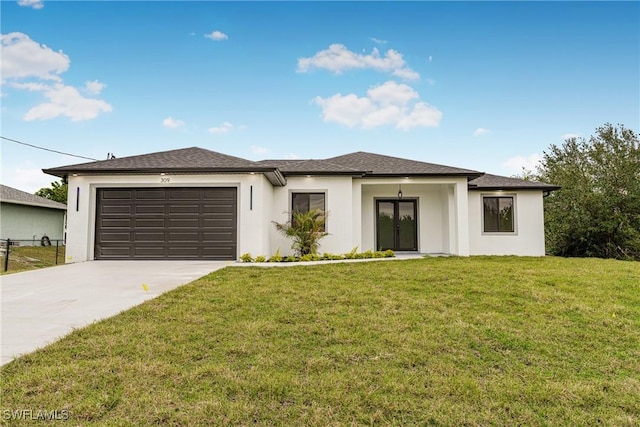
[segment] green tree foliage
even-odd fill
[[[545,199],[545,209],[548,250],[553,254],[562,256],[595,257],[640,260],[640,146],[637,134],[621,125],[615,127],[608,123],[598,129],[590,139],[578,138],[567,139],[562,146],[552,145],[544,155],[538,179],[561,186],[561,190],[554,192]]]
[[[291,247],[295,252],[297,256],[304,256],[310,254],[317,254],[320,240],[329,234],[325,230],[326,213],[322,212],[317,209],[313,209],[307,212],[294,211],[291,220],[285,223],[280,223],[274,222],[276,229],[287,237],[292,239],[293,243]]]
[[[68,185],[62,182],[52,182],[50,187],[46,187],[42,188],[35,193],[35,195],[43,197],[58,202],[66,204],[67,202]]]

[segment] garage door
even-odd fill
[[[207,259],[226,260],[235,259],[237,255],[237,188],[114,188],[97,190],[97,200],[95,254],[95,259]]]

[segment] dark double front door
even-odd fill
[[[417,251],[417,212],[415,200],[376,200],[376,223],[377,245],[377,250],[384,250],[391,249],[395,251]]]

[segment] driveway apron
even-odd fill
[[[31,352],[52,342],[71,332],[75,328],[83,327],[98,320],[110,317],[166,292],[229,265],[227,261],[92,261],[0,276],[1,313],[0,364],[5,364],[22,354]]]

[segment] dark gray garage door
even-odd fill
[[[237,188],[112,188],[97,190],[97,206],[95,252],[95,259],[205,259],[228,260],[236,258],[237,234]]]

